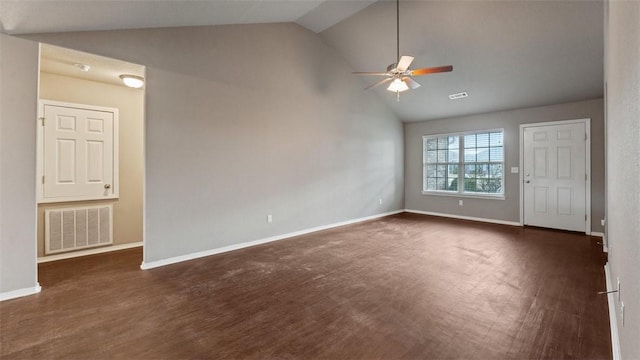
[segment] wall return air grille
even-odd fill
[[[58,208],[45,210],[45,255],[95,247],[113,244],[113,226],[112,221],[113,213],[113,209],[112,205],[103,205],[99,206],[70,208]]]

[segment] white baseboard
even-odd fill
[[[109,252],[122,250],[139,247],[143,246],[143,242],[136,242],[134,243],[123,244],[103,247],[72,252],[41,257],[38,257],[37,263],[43,263],[60,260],[73,258]]]
[[[613,360],[621,360],[620,346],[619,339],[617,323],[617,317],[615,309],[615,293],[608,293],[607,296],[609,311],[610,324],[611,334],[611,339],[613,356]],[[604,266],[606,285],[606,290],[611,291],[615,290],[611,279],[611,275],[608,263]]]
[[[39,293],[41,290],[40,284],[36,283],[36,286],[22,289],[15,290],[7,292],[0,293],[0,301],[3,301],[17,298],[35,294]]]
[[[443,217],[475,221],[491,223],[506,225],[515,226],[523,226],[519,222],[515,222],[493,219],[483,218],[464,216],[442,213],[421,211],[417,210],[405,209],[405,211],[411,213],[427,215]]]
[[[214,249],[203,251],[151,262],[143,262],[140,267],[141,269],[145,270],[204,257],[258,245],[280,240],[328,229],[356,223],[396,214],[404,212],[404,210],[398,210],[396,211],[388,212],[365,217],[317,227],[307,229],[280,235],[273,236],[257,240],[236,244]]]
[[[599,237],[603,238],[604,237],[604,233],[600,232],[591,232],[590,236],[591,235],[592,236]]]

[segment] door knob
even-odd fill
[[[106,189],[110,189],[111,185],[109,184],[105,184],[104,187]]]
[[[525,183],[530,183],[530,180],[526,180]]]

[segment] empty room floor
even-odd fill
[[[146,271],[139,270],[142,254],[139,249],[43,264],[39,266],[41,294],[0,303],[0,355],[1,359],[28,358],[98,359],[103,358],[149,359],[205,358],[234,359],[611,359],[611,347],[606,297],[595,294],[605,289],[603,266],[606,260],[598,239],[575,233],[481,223],[404,213]]]

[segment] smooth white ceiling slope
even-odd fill
[[[604,15],[601,1],[406,1],[400,0],[400,54],[416,56],[411,68],[429,67],[452,64],[454,72],[416,77],[422,87],[401,94],[400,102],[396,102],[395,96],[381,88],[375,90],[403,121],[415,121],[450,117],[597,98],[603,96]],[[383,71],[387,65],[395,61],[395,3],[383,1],[376,3],[321,33],[326,42],[338,49],[357,71]],[[458,100],[449,100],[448,94],[467,91],[470,97]],[[363,86],[373,83],[372,79],[363,79]]]
[[[416,56],[412,68],[453,64],[454,72],[416,77],[423,87],[402,94],[400,103],[395,101],[395,96],[381,88],[372,90],[404,121],[417,121],[590,99],[603,96],[603,30],[604,6],[602,1],[514,1],[420,1],[400,0],[400,30],[401,54]],[[9,34],[157,27],[281,22],[295,22],[315,32],[343,55],[356,71],[382,71],[395,60],[395,2],[367,0],[272,0],[198,1],[190,0],[148,1],[124,0],[116,1],[0,0],[0,30]],[[452,101],[446,95],[467,90],[469,98]],[[374,82],[376,78],[363,78],[362,87]]]
[[[58,32],[188,26],[284,22],[296,22],[315,32],[322,31],[374,2],[375,0],[184,0],[106,0],[0,0],[0,31],[10,34],[20,34]]]

